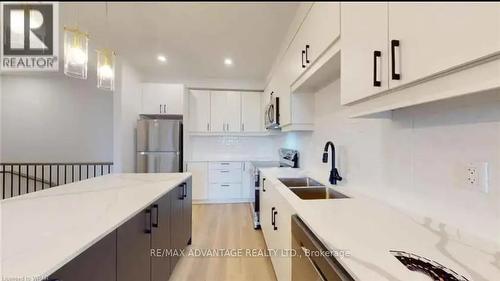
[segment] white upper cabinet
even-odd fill
[[[439,3],[427,2],[417,3],[389,2],[389,37],[391,49],[395,50],[395,67],[393,71],[391,59],[390,88],[414,81],[484,57],[500,51],[500,3],[443,2]],[[399,40],[399,47],[392,48],[392,40]],[[401,78],[393,77],[392,73],[399,74]]]
[[[340,35],[340,6],[339,2],[315,2],[310,9],[302,24],[296,34],[283,60],[284,78],[289,86],[301,76],[303,72],[307,70],[321,55]]]
[[[189,131],[194,132],[210,132],[210,91],[194,90],[190,90],[189,101]]]
[[[387,42],[388,38],[387,30],[388,26],[387,20],[388,16],[387,9],[387,3],[379,2],[368,3],[342,2],[342,36],[341,43],[342,47],[341,56],[341,103],[345,104],[368,97],[388,89],[389,85],[388,80],[388,71],[389,55]]]
[[[241,132],[241,95],[239,92],[225,91],[211,91],[211,104],[210,108],[211,114],[211,132]]]
[[[142,107],[141,114],[183,114],[183,102],[184,88],[182,84],[172,84],[150,83],[142,83]]]
[[[299,32],[304,34],[301,40],[304,40],[305,46],[303,46],[305,53],[305,60],[307,67],[313,63],[340,35],[340,2],[315,2],[312,7],[302,26],[301,27]]]
[[[261,93],[241,93],[241,132],[262,132],[262,124],[261,97]]]
[[[405,87],[400,86],[415,82],[412,87],[438,77],[437,75],[452,70],[471,67],[473,62],[486,62],[485,58],[500,54],[500,3],[486,2],[469,3],[453,2],[398,2],[354,3],[342,3],[341,32],[342,36],[341,67],[341,104],[356,102],[387,90],[400,91]],[[436,91],[430,96],[426,92],[427,98],[412,97],[412,100],[424,102],[450,97],[450,95],[443,92],[442,97],[438,90],[444,87],[449,88],[451,82],[443,82],[442,87],[435,87]],[[399,104],[411,105],[411,102],[403,102],[390,95],[381,95],[381,99],[388,100],[391,104],[377,102],[378,108],[397,108]],[[475,91],[469,87],[456,86],[452,91],[456,93]],[[403,96],[399,91],[398,96]]]

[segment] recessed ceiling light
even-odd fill
[[[226,66],[230,66],[234,64],[233,63],[232,59],[228,58],[226,58],[224,59],[224,63]]]
[[[167,58],[163,55],[158,55],[157,58],[158,61],[161,62],[166,62]]]

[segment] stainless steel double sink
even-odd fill
[[[286,186],[296,195],[301,199],[306,200],[331,199],[338,199],[349,198],[349,197],[328,187],[313,179],[309,177],[301,177],[297,178],[278,178],[278,180]]]

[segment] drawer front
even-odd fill
[[[227,170],[242,169],[242,163],[240,162],[209,162],[209,169],[212,170],[222,170],[220,169]]]
[[[240,198],[241,196],[241,184],[227,183],[221,183],[219,184],[210,184],[209,197],[211,199],[225,199]]]
[[[211,170],[209,173],[209,179],[210,183],[241,183],[242,179],[242,170],[240,169],[234,170],[226,169],[222,169],[220,170]]]

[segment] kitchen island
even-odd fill
[[[2,254],[1,259],[3,280],[40,280],[53,275],[64,266],[77,258],[97,243],[110,237],[117,240],[114,247],[119,247],[120,237],[125,241],[130,235],[126,233],[127,223],[135,218],[146,219],[142,212],[151,213],[156,210],[156,221],[151,220],[145,223],[141,232],[152,236],[151,240],[154,241],[154,222],[158,227],[162,213],[160,200],[172,192],[166,204],[167,213],[172,213],[172,217],[168,218],[171,224],[159,228],[182,232],[181,243],[187,245],[186,237],[191,235],[191,173],[173,173],[171,174],[112,174],[52,188],[2,201]],[[185,209],[172,209],[179,201],[185,200]],[[175,224],[174,216],[183,215],[183,219]],[[120,263],[120,255],[115,253],[116,257]],[[146,253],[139,253],[149,256],[149,248]],[[134,274],[124,273],[131,276]]]

